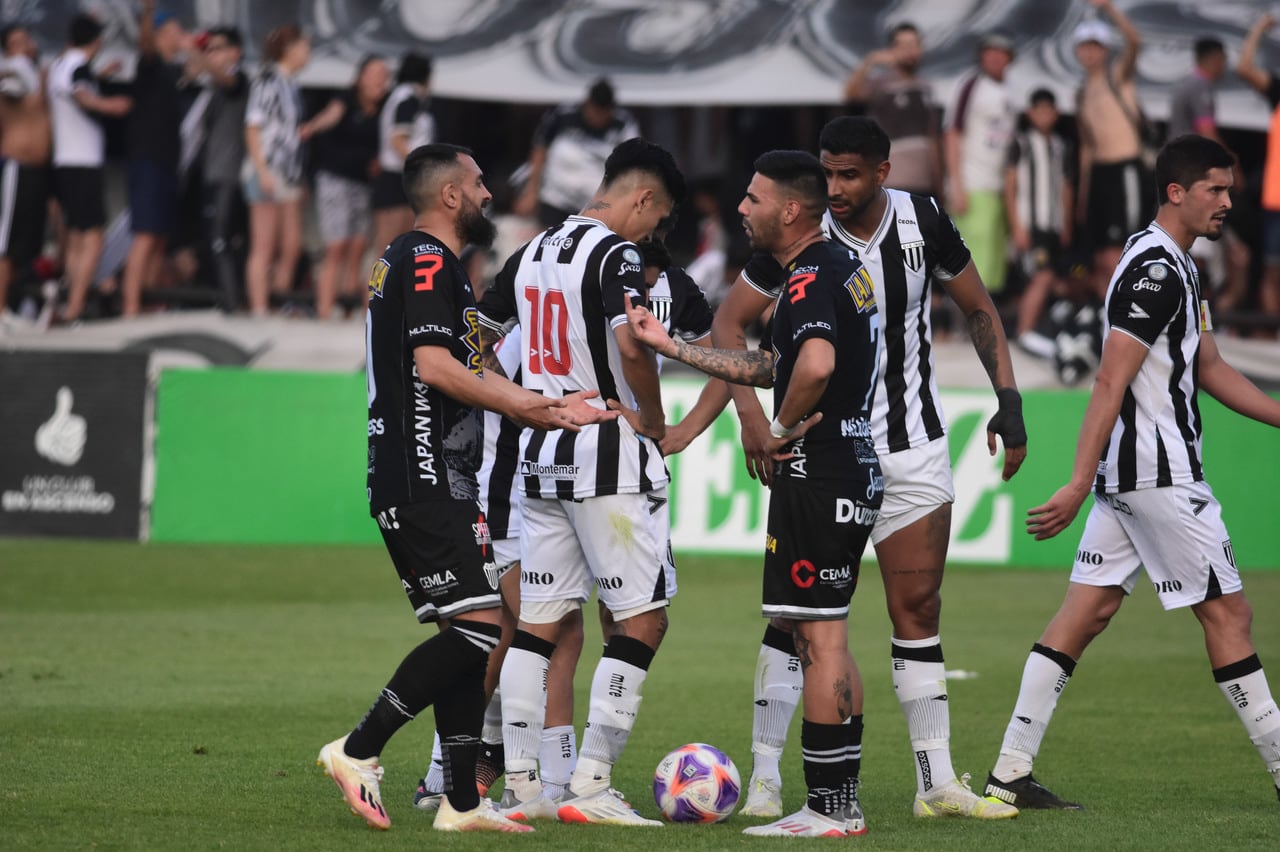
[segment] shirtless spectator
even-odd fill
[[[35,41],[27,30],[18,25],[0,29],[0,46],[3,50],[3,59],[0,63],[0,164],[0,330],[10,322],[7,310],[9,284],[40,252],[43,245],[49,189],[48,166],[51,149],[51,128]]]
[[[1093,252],[1093,279],[1097,295],[1101,299],[1128,237],[1149,223],[1154,211],[1154,178],[1142,161],[1141,112],[1133,79],[1141,41],[1135,26],[1108,0],[1090,0],[1090,4],[1111,20],[1120,34],[1122,42],[1115,56],[1116,40],[1114,31],[1099,17],[1080,22],[1073,35],[1076,56],[1086,75],[1077,96],[1077,120],[1080,138],[1081,185],[1077,216],[1086,243]]]
[[[891,29],[886,48],[869,53],[846,81],[844,98],[848,107],[862,110],[885,130],[891,140],[890,173],[885,185],[915,194],[937,196],[942,194],[943,161],[938,112],[931,85],[917,74],[923,55],[920,33],[914,24],[902,21]]]
[[[91,15],[77,14],[69,24],[69,46],[49,67],[46,85],[53,130],[53,188],[60,207],[67,235],[64,265],[69,291],[63,322],[75,322],[81,317],[102,249],[105,219],[103,172],[105,139],[101,122],[103,117],[124,115],[131,109],[132,101],[126,96],[104,96],[99,93],[99,79],[90,68],[101,47],[103,25]]]

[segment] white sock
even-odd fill
[[[1077,661],[1065,654],[1037,643],[1035,643],[1025,665],[1019,693],[993,773],[998,780],[1012,781],[1030,774],[1036,756],[1059,698],[1074,670]]]
[[[577,764],[571,776],[570,791],[579,796],[590,795],[610,787],[612,767],[617,762],[633,728],[642,697],[640,693],[653,652],[637,640],[626,637],[615,637],[596,668],[591,687],[589,715]],[[648,652],[646,658],[624,653],[620,656],[607,656],[616,651],[615,646],[638,646]],[[627,661],[623,656],[635,660],[642,665]]]
[[[892,677],[896,694],[905,716],[912,749],[915,754],[915,767],[919,796],[946,784],[955,778],[949,748],[950,723],[945,668],[939,636],[918,640],[892,639]]]
[[[768,643],[773,636],[786,638],[774,644],[791,644],[791,636],[770,627],[760,648],[755,675],[752,737],[753,777],[780,780],[780,761],[789,727],[801,698],[803,687],[803,673],[793,647],[790,653]]]
[[[502,723],[501,689],[497,688],[494,692],[486,708],[481,731],[481,742],[489,744],[499,744],[503,742]]]
[[[430,766],[424,781],[424,790],[433,793],[441,793],[444,788],[444,778],[441,745],[438,731],[433,734],[433,741]]]
[[[1280,789],[1280,712],[1272,696],[1261,664],[1256,653],[1243,660],[1214,670],[1215,681],[1237,713],[1249,736],[1276,784]]]
[[[546,705],[546,678],[552,644],[518,631],[516,639],[508,651],[500,673],[500,682],[506,789],[511,790],[519,801],[527,801],[542,791],[538,771],[538,758]],[[527,649],[525,645],[545,650],[545,654]]]
[[[544,792],[552,801],[560,799],[568,785],[577,762],[577,752],[575,731],[572,725],[543,728],[539,761]]]

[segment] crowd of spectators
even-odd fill
[[[545,108],[432,100],[429,56],[364,57],[345,91],[302,90],[297,80],[310,61],[310,40],[296,25],[275,28],[261,47],[261,66],[247,67],[241,34],[232,26],[190,33],[179,19],[143,0],[133,80],[123,83],[118,62],[101,62],[103,25],[87,13],[69,21],[67,47],[43,67],[30,34],[18,26],[0,31],[0,151],[4,191],[0,196],[0,329],[41,315],[55,325],[193,303],[261,316],[277,311],[328,320],[362,310],[369,256],[413,223],[399,177],[408,150],[443,136],[476,149],[495,194],[495,209],[544,228],[579,209],[598,184],[604,159],[618,142],[643,134],[673,150],[691,176],[691,200],[669,242],[714,303],[750,255],[733,213],[740,181],[756,152],[776,147],[812,148],[816,129],[835,108],[701,107],[628,111],[605,78],[591,83],[582,101]],[[1008,77],[1017,46],[1009,33],[987,33],[980,39],[973,66],[942,104],[928,76],[928,45],[914,24],[896,21],[880,50],[869,52],[845,80],[843,110],[873,116],[893,140],[889,186],[935,197],[949,210],[1018,342],[1031,353],[1053,358],[1058,335],[1091,317],[1126,237],[1148,221],[1155,204],[1148,156],[1159,141],[1133,85],[1142,34],[1110,0],[1087,0],[1094,9],[1071,37],[1080,75],[1074,104],[1060,104],[1052,91],[1037,88],[1024,105],[1015,103]],[[1196,246],[1218,311],[1242,319],[1243,333],[1273,335],[1280,318],[1280,136],[1275,117],[1264,157],[1241,155],[1232,230],[1222,242]],[[1173,89],[1167,136],[1194,131],[1231,145],[1216,122],[1214,91],[1230,66],[1224,42],[1209,33],[1194,43],[1194,65]],[[1276,22],[1268,14],[1252,27],[1234,70],[1276,108],[1280,83],[1256,63],[1259,41]],[[106,165],[123,162],[123,194]],[[121,212],[109,219],[107,201],[124,195]]]

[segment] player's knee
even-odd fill
[[[942,603],[940,593],[933,589],[922,589],[898,594],[887,599],[890,617],[896,636],[909,639],[924,638],[937,635],[938,631]]]

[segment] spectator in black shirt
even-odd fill
[[[325,254],[316,283],[315,316],[319,319],[329,319],[338,295],[355,295],[368,242],[371,211],[372,178],[376,174],[379,146],[379,114],[390,85],[390,72],[383,58],[370,55],[361,62],[351,88],[331,101],[311,123],[317,134],[314,145],[316,212],[320,231],[325,243]]]
[[[239,304],[242,285],[244,230],[243,200],[239,189],[239,175],[245,155],[244,120],[250,83],[242,67],[242,36],[234,26],[209,30],[202,48],[204,67],[211,96],[203,118],[205,138],[203,158],[204,212],[211,270],[218,288],[221,306],[229,312]]]
[[[133,92],[134,108],[127,123],[128,165],[128,184],[133,240],[126,263],[123,285],[123,316],[135,316],[140,310],[142,289],[146,278],[157,268],[164,252],[166,241],[177,219],[178,165],[182,111],[179,88],[184,75],[183,67],[175,61],[188,45],[189,39],[180,22],[170,13],[156,10],[154,0],[143,0],[139,29],[139,54]]]

